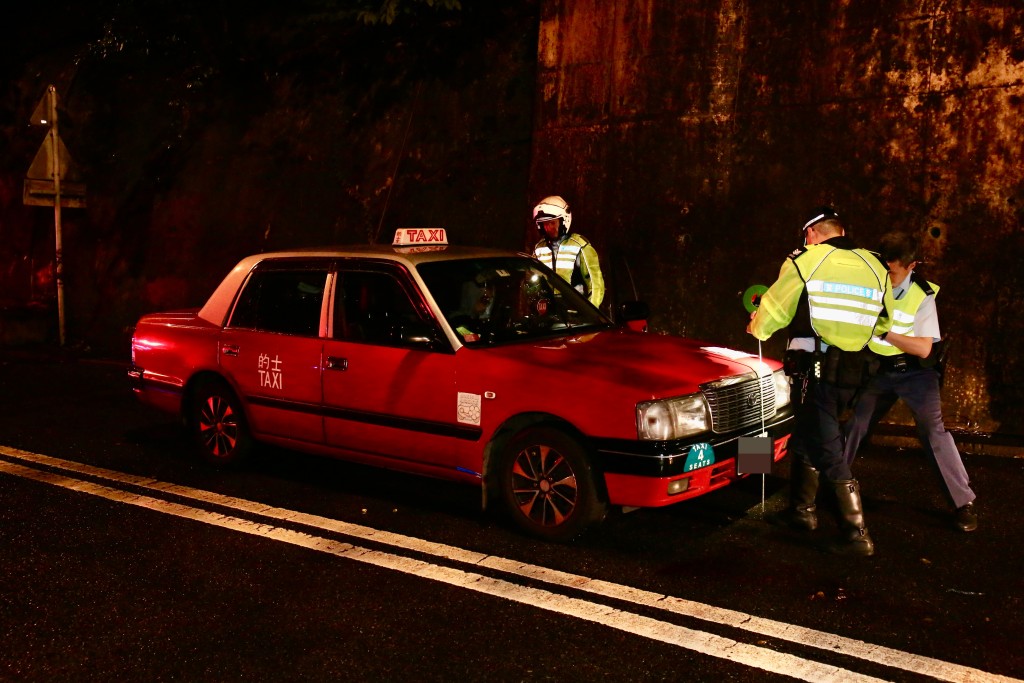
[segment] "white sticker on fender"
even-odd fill
[[[481,396],[477,394],[458,392],[457,399],[457,415],[459,423],[475,425],[479,426],[481,423]]]

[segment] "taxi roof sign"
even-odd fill
[[[396,231],[393,242],[393,246],[448,246],[446,230],[442,228],[401,228]]]

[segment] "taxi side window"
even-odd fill
[[[318,336],[320,328],[321,308],[327,275],[327,268],[317,269],[284,270],[274,269],[254,272],[250,276],[237,302],[229,323],[231,327],[304,336]]]
[[[335,297],[333,338],[391,346],[404,346],[403,335],[408,325],[419,323],[421,319],[403,287],[393,276],[387,273],[367,271],[349,271],[339,273],[338,285]]]

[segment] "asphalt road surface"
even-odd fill
[[[572,545],[543,544],[525,537],[481,508],[476,489],[269,448],[241,471],[217,471],[197,461],[174,419],[136,404],[127,387],[125,363],[8,355],[0,358],[0,681],[568,680],[601,681],[1004,681],[1024,678],[1021,618],[1024,557],[1024,459],[966,454],[965,461],[979,499],[980,528],[969,535],[953,529],[940,481],[921,451],[873,447],[855,464],[877,553],[871,558],[838,558],[819,550],[836,528],[827,517],[815,534],[799,534],[768,524],[763,515],[784,505],[788,463],[722,491],[668,508],[616,514]]]

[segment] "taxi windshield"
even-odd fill
[[[449,324],[468,346],[530,340],[599,330],[613,327],[613,323],[565,281],[535,260],[525,257],[494,257],[423,263],[416,268]]]

